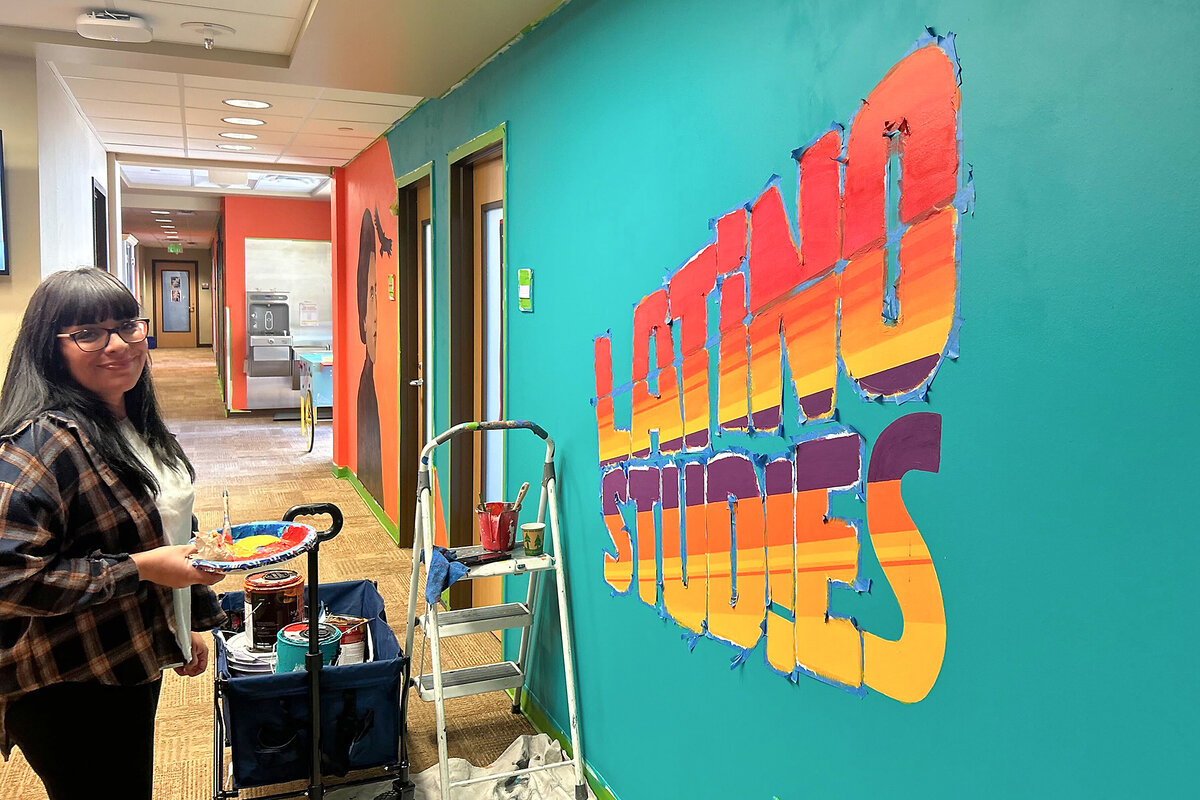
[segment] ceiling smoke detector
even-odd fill
[[[76,31],[81,37],[94,40],[127,43],[146,43],[152,41],[152,30],[145,19],[124,12],[99,10],[82,13],[76,20]]]
[[[186,30],[192,31],[202,37],[204,49],[211,51],[214,47],[216,38],[222,35],[237,33],[234,28],[216,23],[191,21],[182,23],[180,27]]]

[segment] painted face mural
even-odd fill
[[[942,420],[939,414],[904,409],[903,402],[922,402],[944,359],[957,357],[959,224],[972,202],[972,185],[961,162],[958,65],[952,39],[928,35],[883,77],[845,127],[838,125],[792,153],[798,168],[798,227],[791,226],[777,179],[755,198],[714,221],[715,237],[634,307],[631,382],[614,388],[611,335],[595,339],[596,400],[602,516],[614,548],[604,556],[603,577],[616,593],[637,597],[694,634],[730,644],[742,661],[760,644],[767,667],[794,678],[807,675],[862,695],[869,688],[909,704],[924,699],[938,678],[945,650],[946,628],[942,593],[929,549],[901,497],[900,481],[908,471],[939,471]],[[891,587],[904,621],[898,639],[880,635],[833,611],[834,591],[866,592],[881,578]],[[839,379],[862,399],[896,404],[894,418],[873,441],[837,420]],[[839,518],[830,501],[843,494],[866,505],[860,518]],[[864,575],[862,553],[871,549],[883,574]],[[628,426],[617,424],[617,409],[628,409]]]
[[[357,475],[364,488],[382,505],[384,499],[382,469],[381,438],[379,416],[379,405],[373,375],[377,355],[376,348],[378,329],[377,279],[376,270],[376,228],[370,209],[364,209],[361,222],[357,272],[358,286],[359,335],[365,345],[366,352],[359,380],[359,389],[357,397]]]

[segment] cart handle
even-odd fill
[[[339,507],[330,503],[317,503],[292,506],[283,516],[283,521],[290,522],[301,516],[312,516],[327,515],[331,517],[331,524],[328,529],[317,532],[318,542],[324,542],[335,537],[340,531],[343,525],[343,515]]]

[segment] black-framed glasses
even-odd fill
[[[112,335],[116,334],[127,343],[132,344],[144,341],[148,334],[148,319],[141,318],[124,321],[114,328],[108,328],[97,326],[89,326],[71,333],[59,333],[56,337],[61,339],[70,338],[83,352],[96,352],[106,348]]]

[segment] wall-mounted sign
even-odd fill
[[[302,302],[299,303],[299,326],[311,327],[319,325],[319,315],[317,302]]]

